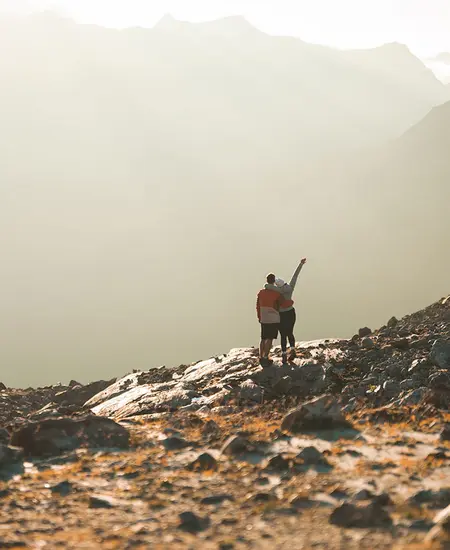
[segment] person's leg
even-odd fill
[[[262,338],[260,343],[259,350],[259,355],[260,359],[264,357],[265,340],[263,339]]]
[[[268,358],[272,347],[273,340],[269,339],[267,339],[265,340],[264,357],[267,358]]]
[[[281,314],[280,312],[280,337],[282,353],[282,361],[284,364],[287,360],[287,348],[288,332],[286,329],[286,313],[282,312]]]
[[[297,355],[295,347],[296,342],[295,338],[294,333],[293,333],[296,321],[296,315],[295,308],[291,313],[289,331],[288,337],[290,346],[290,359],[294,359],[298,356]]]

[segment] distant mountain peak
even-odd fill
[[[175,26],[179,23],[170,13],[166,13],[156,24],[155,27],[163,30],[167,29],[169,30]]]
[[[229,16],[209,21],[197,22],[182,21],[177,19],[170,14],[165,14],[153,28],[167,32],[184,31],[191,31],[200,32],[208,34],[227,36],[234,36],[246,34],[251,32],[256,33],[261,33],[244,16]]]

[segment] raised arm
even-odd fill
[[[300,263],[293,275],[293,276],[289,284],[290,284],[291,287],[293,291],[295,287],[298,279],[298,277],[302,269],[306,262],[306,258],[303,258]]]

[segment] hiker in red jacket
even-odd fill
[[[268,358],[272,347],[273,340],[278,338],[278,334],[280,321],[280,315],[279,311],[283,298],[279,290],[275,285],[275,275],[270,273],[267,277],[267,283],[263,289],[258,293],[256,306],[258,319],[261,325],[260,361],[261,366],[266,367],[274,363]]]

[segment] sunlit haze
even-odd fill
[[[450,185],[450,86],[446,86],[446,67],[450,67],[450,0],[283,0],[265,1],[207,0],[0,0],[0,70],[0,249],[2,264],[0,291],[0,383],[23,387],[73,379],[82,382],[122,375],[134,369],[185,364],[227,352],[232,348],[259,345],[260,329],[255,310],[256,296],[269,271],[289,281],[301,257],[309,258],[295,292],[298,340],[352,337],[361,326],[380,327],[393,315],[403,316],[447,295],[450,264]]]
[[[448,0],[315,0],[122,0],[0,0],[0,5],[4,10],[29,11],[35,9],[55,9],[80,21],[116,27],[138,26],[153,26],[166,12],[182,20],[199,21],[232,15],[243,15],[253,24],[266,33],[299,36],[302,40],[345,48],[372,47],[383,43],[395,41],[407,44],[414,53],[421,56],[427,56],[450,50],[450,12]]]

